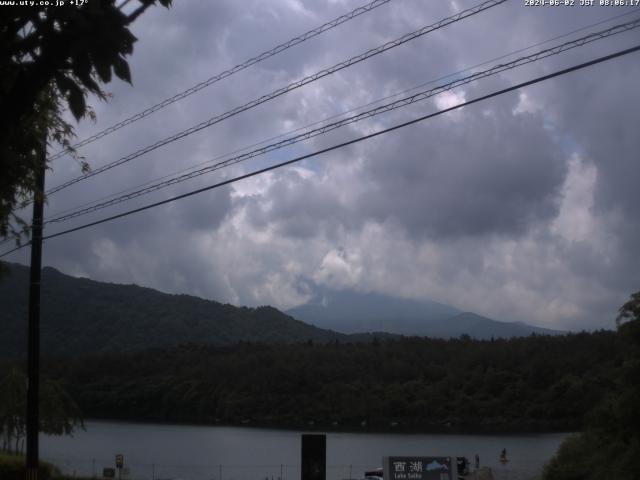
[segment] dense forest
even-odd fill
[[[44,362],[47,377],[63,381],[87,417],[155,421],[266,425],[284,427],[355,429],[361,428],[433,431],[562,431],[582,429],[584,417],[616,383],[618,367],[624,360],[627,348],[614,332],[603,331],[553,337],[537,336],[507,340],[475,341],[467,337],[455,340],[413,338],[379,341],[367,344],[313,343],[290,345],[243,344],[231,347],[193,345],[125,354],[104,354],[74,359],[49,360]]]

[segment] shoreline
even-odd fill
[[[472,429],[459,426],[436,428],[412,428],[405,425],[388,426],[378,425],[356,426],[350,425],[302,424],[288,424],[251,421],[237,423],[223,422],[200,422],[150,419],[146,420],[125,418],[87,417],[84,422],[118,423],[148,425],[164,425],[202,427],[237,428],[246,429],[273,430],[288,432],[334,433],[365,434],[429,435],[459,435],[482,436],[530,436],[556,434],[562,434],[567,435],[579,433],[580,429],[519,429],[476,428]]]

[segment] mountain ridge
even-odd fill
[[[534,332],[527,326],[499,322],[435,302],[419,302],[378,295],[359,294],[369,302],[354,301],[353,293],[324,291],[324,298],[311,299],[311,310],[322,312],[328,301],[350,307],[352,311],[364,315],[373,308],[374,320],[352,316],[348,318],[325,316],[320,321],[299,316],[300,307],[284,312],[270,306],[252,307],[237,307],[185,294],[171,294],[133,284],[125,285],[69,276],[51,267],[44,267],[42,273],[42,305],[41,334],[42,351],[44,355],[65,356],[92,353],[115,353],[190,344],[226,346],[243,342],[277,344],[314,342],[321,343],[356,343],[397,338],[401,335],[449,338],[467,335],[481,339],[496,337],[526,336]],[[0,352],[7,357],[24,356],[26,349],[26,329],[29,277],[29,268],[18,264],[3,263],[7,273],[0,277],[0,323],[4,332],[0,337]],[[419,327],[423,319],[416,316],[415,312],[426,305],[432,314],[428,329]],[[489,333],[481,327],[488,324],[496,327]],[[357,327],[339,331],[349,324]],[[511,325],[509,332],[504,332],[505,325]]]
[[[41,324],[42,350],[44,354],[59,355],[132,351],[156,347],[165,347],[190,343],[216,345],[229,345],[241,342],[287,343],[348,341],[346,335],[321,329],[299,321],[270,306],[251,308],[234,306],[183,294],[169,294],[145,287],[102,282],[69,276],[51,267],[44,267],[42,273],[42,315]],[[0,318],[4,333],[0,338],[0,351],[11,357],[23,355],[26,348],[26,329],[29,269],[21,265],[4,263],[9,273],[0,278],[0,303],[3,307]]]
[[[508,338],[534,334],[551,335],[562,334],[567,332],[534,326],[521,322],[502,322],[471,312],[463,312],[454,307],[429,300],[404,299],[371,292],[365,293],[354,291],[338,291],[325,288],[315,287],[312,297],[306,304],[290,309],[285,312],[295,318],[309,324],[347,334],[382,331],[397,335],[424,336],[439,338],[452,338],[467,335],[477,339]]]

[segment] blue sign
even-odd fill
[[[455,477],[452,468],[456,468],[452,464],[452,457],[428,457],[401,456],[396,457],[384,457],[384,480],[453,480]]]

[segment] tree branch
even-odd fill
[[[141,0],[142,4],[129,15],[128,14],[126,24],[130,24],[134,21],[151,6],[154,2],[154,0]]]

